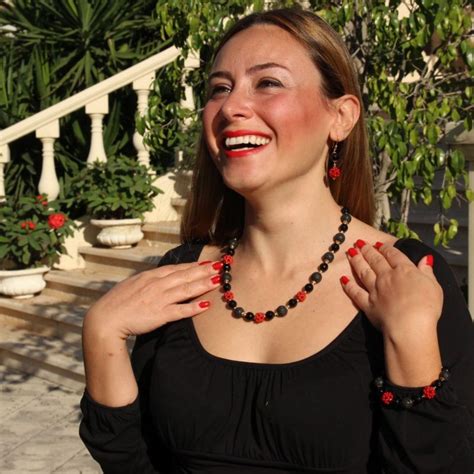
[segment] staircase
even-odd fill
[[[150,223],[143,226],[144,240],[134,248],[117,250],[105,248],[83,247],[79,251],[86,263],[85,268],[70,271],[52,270],[46,276],[47,286],[40,295],[30,299],[23,299],[0,298],[0,364],[37,376],[80,392],[84,389],[85,378],[82,360],[81,337],[82,320],[87,310],[98,298],[119,281],[138,272],[154,268],[165,252],[179,244],[179,221]],[[186,201],[181,199],[172,204],[181,208]]]

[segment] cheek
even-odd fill
[[[216,107],[209,103],[204,106],[202,117],[204,134],[207,146],[213,156],[217,148],[215,134],[213,130],[213,126],[215,118],[217,112]]]

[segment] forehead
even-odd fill
[[[311,73],[318,72],[310,57],[308,52],[299,41],[294,38],[290,33],[277,26],[264,24],[253,26],[238,33],[225,43],[219,52],[212,67],[212,71],[252,66],[256,64],[271,63],[281,64],[296,73],[304,70]]]

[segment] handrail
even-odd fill
[[[0,131],[0,147],[13,141],[27,134],[84,106],[91,102],[120,88],[174,61],[180,54],[180,50],[173,46],[141,62],[122,71],[111,77],[35,114],[7,128]]]

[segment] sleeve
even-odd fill
[[[137,337],[131,356],[132,367],[138,384],[139,394],[136,400],[129,405],[121,407],[108,407],[100,404],[93,400],[86,390],[81,400],[82,419],[80,424],[79,433],[81,438],[94,459],[99,463],[104,473],[116,474],[135,473],[146,474],[168,472],[164,450],[152,433],[150,423],[150,417],[147,411],[147,399],[155,348],[165,327],[161,327],[153,332]],[[180,246],[166,253],[160,261],[158,266],[178,263],[195,260],[195,253],[184,246]]]
[[[425,254],[434,254],[434,272],[444,292],[443,310],[438,325],[438,335],[443,365],[450,370],[451,376],[433,400],[425,400],[409,409],[400,409],[380,406],[380,426],[378,435],[379,447],[384,473],[391,474],[421,473],[426,474],[472,474],[474,470],[474,334],[472,321],[463,296],[447,263],[440,254],[418,241],[408,239],[400,247],[416,264]],[[400,396],[413,396],[419,393],[421,388],[407,388],[390,385],[389,389]]]

